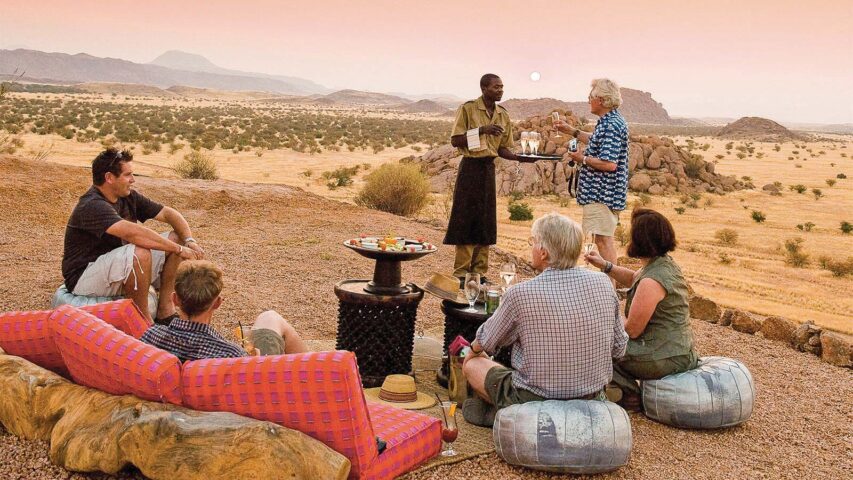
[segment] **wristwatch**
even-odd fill
[[[575,128],[573,134],[571,135],[575,138],[579,138],[578,137],[580,130],[581,129]]]
[[[191,242],[196,243],[198,242],[192,237],[186,237],[188,238],[184,239],[184,244],[187,244]]]

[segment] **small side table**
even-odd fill
[[[443,354],[442,365],[436,376],[437,383],[446,388],[448,383],[448,348],[453,339],[460,335],[472,342],[477,330],[491,315],[485,314],[485,305],[481,303],[474,304],[477,312],[467,312],[468,306],[456,304],[445,300],[442,304],[442,311],[445,315]],[[511,348],[502,348],[494,357],[495,361],[509,367],[511,358]]]
[[[336,349],[355,352],[364,387],[379,387],[388,374],[411,374],[415,323],[418,306],[425,293],[413,284],[406,285],[407,293],[390,295],[378,295],[365,291],[370,280],[345,280],[336,285],[334,291],[339,300],[339,313]]]

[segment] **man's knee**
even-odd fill
[[[145,270],[146,270],[150,267],[152,259],[152,253],[150,249],[138,246],[134,246],[134,255],[140,266]],[[137,264],[138,263],[134,262],[134,268],[137,268]]]
[[[258,315],[254,324],[254,328],[265,328],[273,330],[283,334],[289,331],[295,331],[291,325],[277,312],[273,310],[267,310]]]

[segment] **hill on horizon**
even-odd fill
[[[635,123],[666,125],[674,125],[684,123],[678,120],[671,118],[661,103],[655,101],[650,93],[628,88],[620,88],[623,103],[619,110],[628,122]],[[509,111],[511,118],[520,119],[537,115],[546,115],[555,110],[570,110],[579,117],[591,117],[588,102],[569,102],[552,98],[541,98],[532,100],[522,99],[510,99],[500,103]]]
[[[745,139],[764,142],[782,142],[790,140],[806,140],[805,136],[793,132],[776,122],[765,118],[757,117],[743,117],[722,128],[717,135],[719,138],[736,139]]]

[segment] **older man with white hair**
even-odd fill
[[[619,315],[619,304],[614,288],[606,275],[576,266],[581,251],[583,232],[579,224],[562,215],[552,213],[535,220],[530,241],[533,268],[542,273],[532,279],[510,287],[504,296],[498,309],[478,330],[471,347],[472,351],[464,360],[463,373],[477,395],[463,404],[463,417],[470,423],[491,427],[496,410],[514,404],[551,399],[604,399],[604,389],[612,378],[612,359],[624,356],[628,339]],[[511,369],[483,356],[494,353],[498,348],[512,346]]]
[[[591,83],[592,88],[588,97],[591,113],[600,117],[592,134],[587,133],[573,127],[562,121],[555,122],[556,128],[572,135],[587,144],[586,150],[572,153],[571,158],[581,165],[578,180],[577,203],[583,207],[583,228],[586,235],[592,235],[602,257],[612,264],[616,264],[617,254],[614,241],[614,236],[620,212],[626,208],[628,175],[628,151],[629,135],[626,119],[617,111],[622,102],[619,85],[609,79],[594,79]]]

